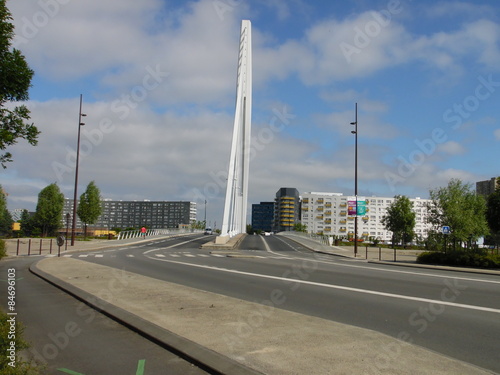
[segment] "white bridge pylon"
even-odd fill
[[[232,144],[229,165],[223,221],[221,233],[216,242],[223,243],[235,235],[246,232],[246,225],[248,190],[250,147],[251,139],[252,81],[252,58],[251,25],[250,20],[242,20],[241,27],[237,77],[236,104]]]

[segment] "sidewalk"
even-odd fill
[[[484,374],[491,373],[471,365],[427,350],[376,332],[284,310],[278,308],[292,291],[288,288],[270,291],[268,299],[254,303],[203,291],[71,258],[45,258],[32,267],[33,272],[137,331],[169,347],[220,374],[236,375],[255,374],[283,375],[365,374]]]

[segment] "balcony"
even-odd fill
[[[340,214],[340,216],[347,216],[347,212],[345,211],[341,211]]]
[[[325,215],[329,215],[329,217],[332,213],[332,211],[328,210],[329,211],[325,211]]]
[[[331,208],[332,207],[332,203],[328,202],[324,205],[328,208]]]
[[[324,200],[323,198],[318,198],[316,202],[319,204],[323,204]]]
[[[322,211],[325,209],[321,206],[319,206],[318,208],[317,206],[317,211]]]
[[[341,221],[340,219],[340,224],[346,224],[347,222],[347,220],[346,219],[342,219]]]
[[[343,208],[347,207],[347,203],[342,203],[339,205],[342,209]]]
[[[341,232],[346,232],[346,228],[342,228],[342,227],[338,230]]]

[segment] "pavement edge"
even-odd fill
[[[146,338],[167,349],[182,358],[194,364],[204,370],[212,374],[221,375],[262,375],[264,374],[248,367],[230,358],[206,348],[192,341],[178,335],[125,310],[111,304],[64,281],[45,272],[37,267],[39,260],[29,267],[30,272],[82,302]]]

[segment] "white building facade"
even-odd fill
[[[301,222],[306,225],[308,233],[319,233],[340,238],[350,239],[354,238],[355,226],[355,215],[349,215],[349,201],[353,200],[355,201],[354,197],[349,197],[339,193],[307,192],[302,194],[301,215]],[[358,238],[362,238],[366,240],[377,239],[384,242],[388,242],[392,241],[392,232],[386,230],[381,221],[383,216],[387,214],[387,208],[394,202],[395,198],[381,197],[362,197],[358,196],[358,202],[363,201],[366,206],[366,211],[364,215],[358,217]],[[428,230],[431,226],[425,222],[427,214],[426,203],[431,200],[418,198],[410,199],[413,204],[413,210],[416,214],[416,224],[414,229],[417,237],[426,239]]]

